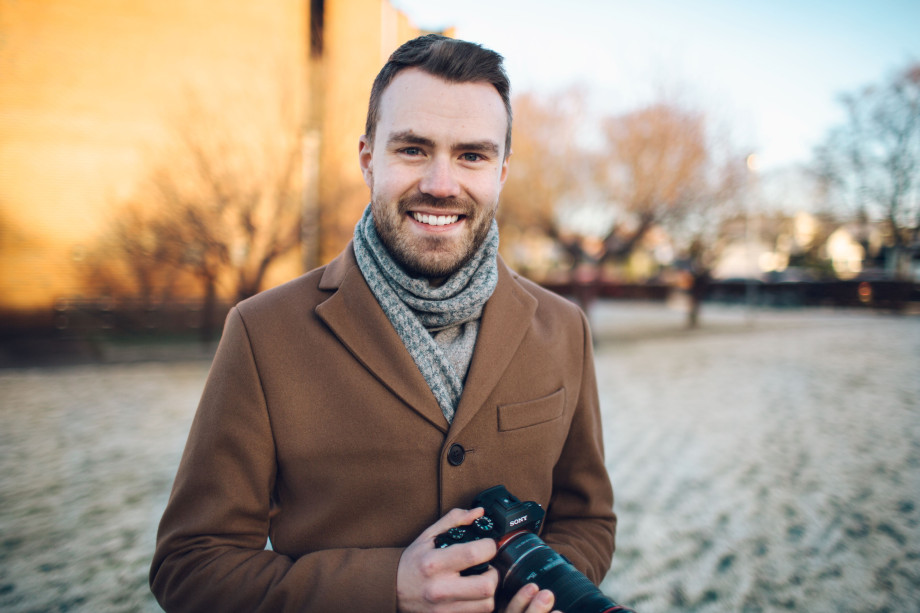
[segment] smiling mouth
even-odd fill
[[[461,215],[433,215],[416,212],[411,212],[411,217],[416,221],[422,224],[433,226],[443,226],[455,223],[460,219]]]

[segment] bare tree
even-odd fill
[[[174,290],[184,273],[176,263],[180,259],[178,253],[170,253],[178,247],[155,227],[160,213],[135,202],[128,202],[121,207],[118,213],[112,220],[104,236],[80,263],[80,268],[87,287],[94,293],[100,296],[137,299],[143,308],[150,308],[160,303],[170,301],[174,296]]]
[[[706,114],[666,99],[640,109],[601,120],[599,127],[586,124],[584,92],[574,89],[546,99],[526,94],[515,99],[515,126],[511,172],[503,192],[500,212],[502,224],[537,229],[561,247],[569,258],[571,289],[585,308],[589,307],[604,262],[626,260],[655,227],[666,230],[692,276],[692,307],[687,321],[696,326],[702,294],[723,241],[719,233],[723,221],[739,212],[737,197],[747,179],[742,157],[735,154],[726,140],[716,138]],[[564,222],[565,209],[593,202],[605,209],[604,222],[599,220],[593,237],[569,230]],[[586,136],[592,127],[601,134],[600,144],[586,145]],[[575,269],[589,269],[587,276],[574,275]]]
[[[687,326],[693,328],[698,326],[701,305],[712,279],[712,273],[730,239],[726,231],[728,226],[744,216],[747,224],[743,199],[746,193],[747,171],[743,156],[733,154],[719,160],[711,153],[707,157],[708,162],[695,179],[695,193],[687,195],[680,209],[665,217],[661,222],[673,242],[678,259],[682,261],[689,278],[689,304]]]
[[[517,96],[514,100],[514,127],[511,163],[512,170],[503,189],[498,218],[504,229],[510,228],[535,230],[559,244],[571,257],[575,266],[587,256],[580,245],[579,238],[565,232],[559,224],[559,211],[566,203],[578,201],[591,192],[590,155],[579,138],[584,102],[584,92],[575,87],[552,96],[540,96],[529,93]]]
[[[629,255],[650,229],[676,217],[680,217],[697,197],[707,167],[708,155],[704,115],[667,102],[659,102],[641,109],[606,119],[603,125],[605,149],[598,168],[598,178],[617,211],[616,221],[604,241],[606,249],[604,259],[619,259]]]
[[[261,290],[269,266],[298,245],[300,236],[300,195],[299,188],[300,162],[299,143],[295,134],[271,134],[255,145],[238,142],[205,142],[193,133],[186,132],[182,144],[186,165],[172,163],[160,166],[151,175],[148,192],[152,201],[161,205],[164,215],[156,227],[156,231],[182,249],[179,264],[194,272],[208,288],[223,280],[230,286],[234,300],[243,300]]]
[[[847,113],[847,122],[832,129],[815,152],[815,168],[833,198],[847,204],[855,215],[884,220],[889,227],[890,236],[896,255],[895,274],[900,277],[906,273],[903,256],[910,243],[917,240],[920,229],[920,64],[914,62],[880,85],[870,85],[856,92],[843,95],[841,101]]]
[[[216,308],[220,295],[237,302],[262,290],[269,267],[298,246],[301,234],[300,181],[301,176],[300,127],[283,108],[273,123],[227,121],[228,115],[206,108],[191,97],[185,112],[175,122],[176,136],[171,148],[159,157],[138,193],[114,221],[104,244],[109,248],[106,257],[119,261],[134,279],[134,286],[144,298],[152,292],[156,271],[175,271],[197,279],[203,301],[202,335],[208,338],[216,327]]]
[[[617,211],[616,220],[604,241],[605,249],[601,260],[619,260],[632,253],[652,228],[660,227],[666,230],[691,279],[690,289],[691,307],[688,313],[688,326],[695,327],[698,323],[699,308],[717,258],[724,243],[721,233],[724,223],[741,210],[737,197],[745,183],[746,173],[744,159],[733,150],[728,139],[717,133],[705,113],[675,102],[661,101],[641,109],[608,119],[604,125],[606,148],[599,171],[599,177]]]
[[[700,184],[709,168],[704,115],[671,104],[660,103],[602,120],[600,127],[584,125],[584,91],[573,89],[547,99],[528,94],[515,98],[515,128],[511,163],[513,168],[502,194],[501,221],[505,224],[538,229],[559,244],[569,256],[573,266],[586,262],[595,264],[628,257],[650,230],[673,217],[679,217],[700,191]],[[612,209],[614,222],[602,235],[602,247],[589,252],[585,247],[585,237],[569,233],[560,221],[567,206],[590,202],[602,202],[605,208]],[[585,145],[585,133],[592,127],[601,134],[600,150]]]

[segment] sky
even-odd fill
[[[573,85],[584,86],[589,93],[591,110],[598,114],[624,112],[648,102],[663,90],[678,91],[695,105],[706,110],[737,143],[755,153],[762,170],[785,168],[810,161],[814,148],[832,126],[845,120],[838,96],[884,80],[911,61],[920,61],[920,0],[632,0],[568,0],[562,3],[545,0],[467,0],[458,3],[439,0],[390,0],[419,27],[429,29],[456,28],[456,37],[480,43],[504,55],[514,91],[552,93]]]

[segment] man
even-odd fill
[[[541,537],[596,583],[605,576],[613,552],[615,523],[611,488],[605,468],[590,336],[584,316],[570,303],[513,274],[497,255],[498,234],[494,216],[509,166],[511,117],[508,80],[498,54],[470,43],[430,35],[408,42],[394,53],[375,81],[358,159],[372,198],[348,248],[328,265],[240,304],[229,314],[160,529],[151,574],[151,588],[167,611],[493,611],[498,571],[462,577],[460,571],[493,558],[497,545],[488,539],[436,550],[434,536],[480,517],[483,509],[463,510],[478,492],[499,483],[523,500],[537,500],[547,511]],[[550,612],[554,595],[529,584],[506,604],[507,613]]]

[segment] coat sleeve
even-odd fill
[[[594,583],[599,584],[609,569],[615,545],[616,516],[613,511],[613,491],[605,464],[602,429],[591,336],[586,319],[582,314],[583,344],[583,366],[578,400],[569,434],[553,473],[553,489],[542,537],[552,548],[566,557]]]
[[[267,549],[276,468],[275,451],[269,415],[245,325],[236,308],[230,314],[191,429],[169,501],[160,524],[150,575],[150,587],[165,611],[375,611],[391,613],[396,610],[396,570],[402,550],[397,548],[324,550],[307,554],[295,559]]]

